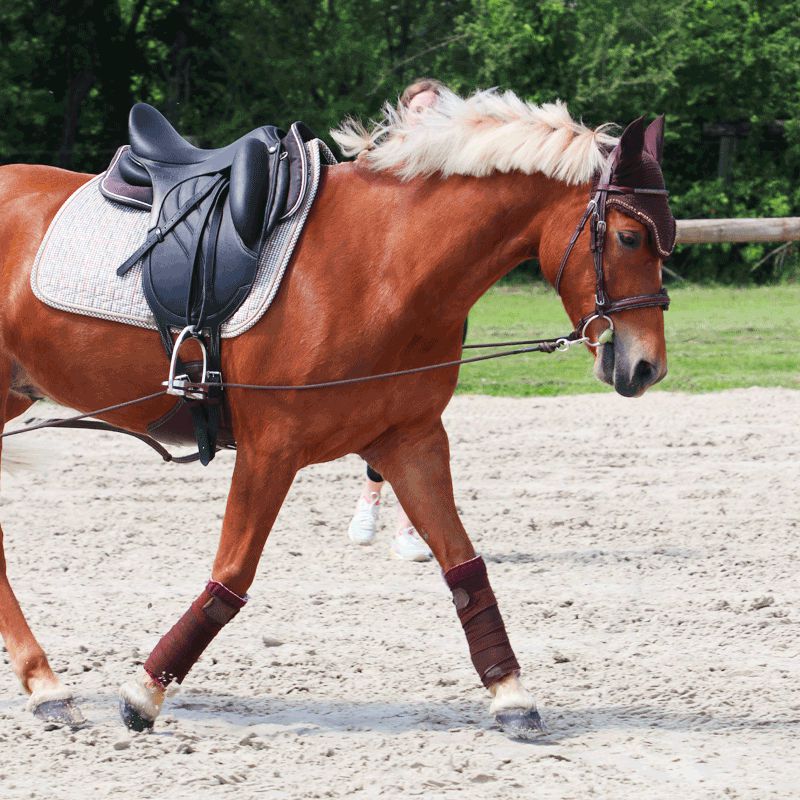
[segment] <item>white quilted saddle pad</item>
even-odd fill
[[[140,261],[123,277],[116,276],[116,269],[146,238],[150,213],[109,201],[99,192],[100,174],[72,194],[54,217],[40,246],[31,272],[31,286],[36,296],[47,305],[61,310],[156,330],[156,325],[142,290],[142,266]],[[269,307],[276,294],[317,192],[322,162],[335,165],[336,161],[325,143],[318,139],[306,143],[309,159],[309,179],[303,204],[293,216],[277,225],[261,252],[252,291],[232,317],[223,324],[221,334],[223,338],[235,337],[255,325]]]

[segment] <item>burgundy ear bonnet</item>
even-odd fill
[[[622,187],[642,189],[666,189],[660,165],[663,151],[664,116],[661,115],[645,129],[643,116],[634,121],[626,128],[611,155],[613,166],[609,183]],[[676,223],[669,206],[666,195],[655,194],[623,193],[608,193],[607,206],[616,208],[623,213],[638,220],[649,229],[658,253],[663,259],[669,257],[675,245]]]

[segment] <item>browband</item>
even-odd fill
[[[599,184],[595,187],[595,191],[602,191],[626,194],[638,194],[661,195],[668,197],[670,193],[665,189],[639,188],[616,185],[617,184]]]

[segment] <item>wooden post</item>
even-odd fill
[[[733,165],[737,139],[731,135],[720,136],[718,164],[718,175],[723,181],[726,189],[730,189],[733,173]]]
[[[677,244],[737,242],[777,242],[800,241],[800,217],[789,217],[785,218],[751,218],[677,220]]]

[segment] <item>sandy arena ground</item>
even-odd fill
[[[162,465],[144,445],[111,435],[63,431],[30,435],[52,455],[36,472],[3,478],[2,512],[10,574],[28,618],[64,680],[74,688],[91,725],[77,732],[48,730],[28,713],[3,651],[0,675],[0,799],[406,797],[445,798],[784,798],[800,796],[800,585],[800,492],[800,392],[754,389],[701,396],[655,393],[635,402],[609,395],[546,399],[456,398],[448,411],[457,499],[467,528],[487,562],[515,648],[552,734],[537,745],[512,742],[495,729],[437,566],[393,561],[386,550],[396,509],[386,502],[381,539],[372,548],[350,546],[345,532],[364,466],[355,458],[311,468],[298,477],[267,547],[248,607],[218,638],[168,705],[153,735],[129,735],[116,716],[116,689],[203,587],[213,556],[233,459],[225,453],[208,469]]]

